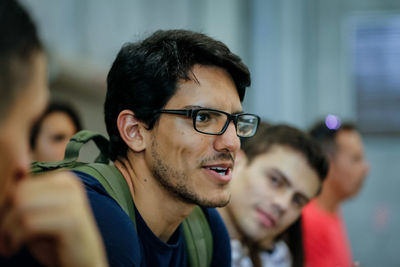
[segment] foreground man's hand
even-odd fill
[[[58,172],[27,179],[17,184],[14,191],[10,195],[9,202],[2,209],[0,216],[0,255],[11,255],[19,250],[22,245],[26,245],[34,256],[43,264],[47,266],[108,266],[102,240],[94,219],[82,184],[72,173]]]

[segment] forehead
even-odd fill
[[[310,198],[314,197],[320,186],[320,182],[317,174],[315,170],[311,168],[304,155],[301,153],[291,148],[284,146],[274,145],[266,152],[255,157],[250,165],[255,165],[267,173],[271,171],[277,171],[285,177],[290,184],[290,187]]]
[[[168,108],[183,108],[187,106],[198,106],[219,109],[228,112],[241,112],[242,108],[237,89],[231,76],[227,71],[219,67],[214,66],[194,65],[189,76],[191,80],[179,80],[178,83],[176,92],[168,102],[166,106]]]
[[[70,115],[64,112],[60,111],[55,111],[48,114],[47,115],[43,120],[42,124],[40,128],[43,130],[54,131],[74,131],[76,130],[76,126],[73,120],[70,116]]]
[[[336,139],[337,144],[340,152],[341,151],[352,153],[362,153],[363,146],[361,137],[359,133],[357,131],[353,130],[343,130],[338,132]]]

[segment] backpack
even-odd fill
[[[66,148],[64,160],[56,162],[33,162],[31,169],[31,173],[36,174],[47,171],[64,169],[62,170],[79,171],[89,174],[99,181],[108,193],[130,217],[136,227],[136,223],[134,205],[128,186],[122,175],[115,166],[109,164],[109,158],[108,153],[109,141],[102,135],[92,131],[84,130],[74,135],[70,140]],[[201,208],[197,205],[188,217],[183,222],[183,230],[188,254],[189,266],[194,267],[206,267],[211,265],[213,248],[213,244],[211,230],[207,220]],[[79,153],[82,146],[90,140],[94,141],[100,152],[93,163],[78,162]]]

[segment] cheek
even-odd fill
[[[27,176],[29,169],[30,164],[29,151],[28,143],[20,137],[21,133],[17,133],[11,138],[6,138],[7,143],[3,141],[5,140],[0,141],[0,156],[1,160],[0,165],[0,173],[2,174],[0,180],[0,194],[2,198],[6,195],[5,192],[7,192],[10,186],[17,181]],[[21,143],[17,141],[22,140]]]
[[[212,147],[210,144],[208,139],[203,136],[197,134],[193,135],[184,134],[178,138],[175,138],[176,157],[181,157],[183,161],[190,165],[199,165],[203,162],[210,158],[214,155],[212,152]]]
[[[268,182],[267,178],[266,178],[262,175],[261,175],[257,172],[253,172],[247,179],[248,182],[246,186],[247,188],[247,192],[249,192],[249,196],[253,195],[254,196],[260,197],[264,197],[271,194],[272,193],[271,186]]]
[[[301,211],[300,209],[296,210],[293,209],[286,213],[286,217],[284,219],[282,224],[282,228],[285,229],[287,228],[295,222],[299,217],[301,213]]]

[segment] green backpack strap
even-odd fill
[[[211,266],[213,247],[213,243],[211,231],[210,227],[204,213],[200,207],[196,206],[193,210],[191,214],[183,221],[183,227],[186,244],[188,250],[189,260],[189,266],[194,267],[202,267]]]
[[[100,151],[99,155],[96,157],[95,162],[100,163],[109,164],[109,156],[108,149],[109,141],[105,137],[100,134],[93,131],[86,130],[82,130],[76,134],[72,137],[67,145],[63,161],[68,162],[76,162],[79,156],[79,153],[82,146],[89,141],[93,140]]]
[[[108,147],[109,142],[105,137],[98,133],[92,131],[86,130],[82,130],[71,137],[70,141],[67,145],[65,153],[63,160],[56,162],[33,162],[31,166],[31,171],[33,174],[51,170],[61,169],[62,168],[69,169],[73,168],[77,166],[84,165],[85,163],[77,161],[79,156],[80,148],[86,143],[93,140],[96,145],[100,151],[99,155],[96,157],[95,162],[100,163],[109,164]]]
[[[127,183],[121,173],[117,170],[115,166],[108,165],[100,163],[90,163],[88,164],[82,165],[72,168],[71,170],[81,171],[90,175],[97,179],[102,185],[108,193],[130,217],[136,228],[136,221],[135,216],[134,205],[132,197]]]

